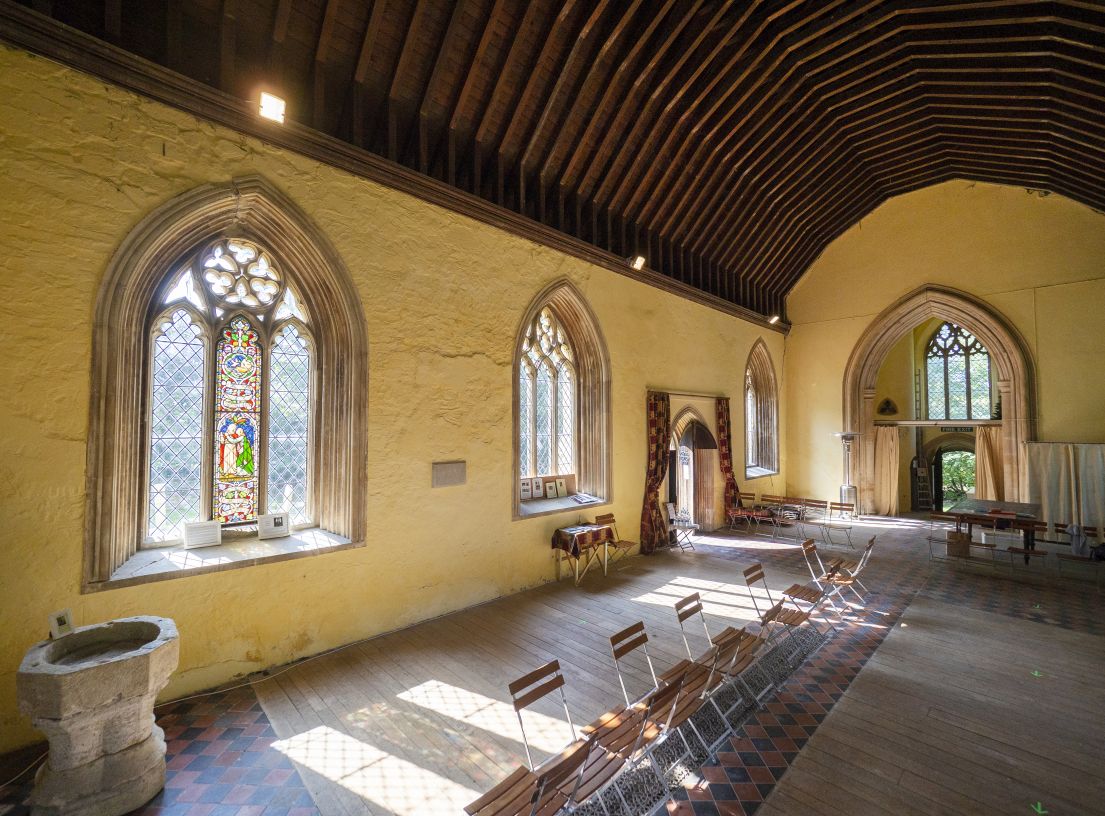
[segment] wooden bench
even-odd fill
[[[1062,568],[1064,563],[1071,565],[1075,565],[1081,568],[1091,568],[1094,572],[1094,579],[1096,588],[1100,591],[1101,576],[1105,569],[1105,561],[1097,561],[1088,556],[1077,555],[1065,553],[1057,553],[1058,565],[1058,573],[1061,578],[1063,574]]]

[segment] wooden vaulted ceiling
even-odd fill
[[[891,196],[956,177],[1052,191],[1105,211],[1105,2],[934,2],[638,0],[28,0],[24,5],[242,99],[255,99],[262,86],[287,98],[290,118],[623,257],[644,254],[652,270],[764,315],[782,313],[785,295],[830,241]]]

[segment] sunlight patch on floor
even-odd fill
[[[521,732],[518,718],[511,704],[497,700],[435,680],[431,680],[397,694],[399,698],[475,727],[521,742]],[[528,709],[522,713],[527,737],[531,747],[552,753],[560,751],[573,737],[566,720],[548,716]],[[560,703],[559,693],[554,691],[549,697],[552,702]]]
[[[696,592],[700,594],[704,610],[708,614],[744,621],[758,620],[756,604],[764,611],[771,607],[767,593],[761,588],[751,590],[745,585],[678,576],[667,583],[632,599],[637,602],[669,607],[673,607],[676,601]]]
[[[272,747],[307,769],[343,786],[347,789],[397,816],[422,816],[426,814],[459,813],[464,806],[478,797],[480,793],[433,772],[367,744],[327,726],[320,726],[290,738],[274,742]]]

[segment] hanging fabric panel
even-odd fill
[[[731,429],[729,402],[729,398],[719,397],[716,401],[716,420],[720,469],[724,480],[724,505],[726,510],[741,507],[738,485],[736,481],[733,467]]]
[[[660,506],[659,489],[666,473],[670,431],[670,401],[667,393],[649,391],[646,398],[646,412],[648,453],[641,523],[640,545],[642,554],[648,554],[667,544],[668,533]]]
[[[1101,444],[1073,444],[1078,482],[1079,518],[1081,525],[1096,527],[1100,530],[1105,526],[1105,445]]]
[[[1004,497],[1003,480],[1004,482],[1002,450],[1002,429],[998,426],[979,426],[976,430],[976,498],[984,500],[1001,501]]]
[[[898,512],[899,442],[899,429],[895,426],[878,426],[875,430],[875,475],[874,514],[892,516]]]
[[[1076,479],[1073,446],[1068,444],[1031,442],[1026,444],[1028,465],[1029,502],[1041,504],[1042,519],[1050,524],[1066,525],[1077,522],[1077,508]]]

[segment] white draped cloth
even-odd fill
[[[897,426],[876,426],[874,443],[875,471],[874,498],[873,514],[891,516],[898,512],[899,454],[899,430]]]
[[[976,429],[976,498],[984,500],[1000,501],[1004,499],[1003,483],[1004,479],[1002,449],[1002,428],[998,426],[981,426]]]
[[[1065,526],[1069,524],[1098,527],[1105,525],[1105,444],[1086,444],[1027,442],[1029,501],[1041,504],[1043,517],[1049,524]]]

